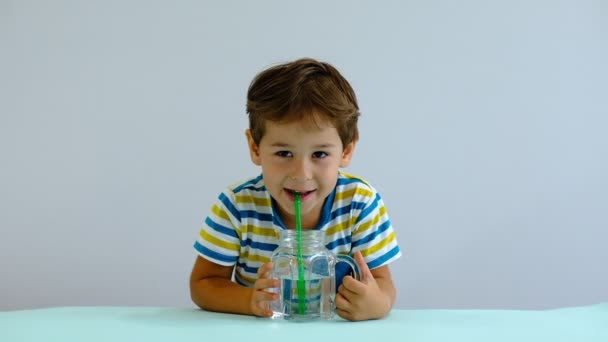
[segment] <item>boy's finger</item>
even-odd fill
[[[273,268],[273,264],[269,262],[265,264],[259,268],[257,274],[258,274],[258,278],[268,278],[271,276],[271,272]]]
[[[255,297],[255,301],[261,304],[274,301],[278,299],[278,294],[264,291],[256,291]]]
[[[266,279],[259,279],[255,282],[254,287],[255,289],[259,290],[271,288],[277,288],[279,285],[279,280],[277,279],[270,279],[264,278]]]
[[[356,251],[358,252],[355,252],[354,257],[355,261],[359,267],[361,272],[361,282],[367,283],[370,280],[374,279],[374,278],[371,272],[360,251]]]
[[[338,294],[339,294],[349,301],[353,298],[355,298],[357,294],[351,290],[346,286],[350,284],[347,284],[343,283],[339,288],[338,290]],[[353,278],[349,276],[347,281],[345,276],[345,282],[347,283],[351,282],[356,283],[358,282]]]

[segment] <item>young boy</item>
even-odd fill
[[[279,286],[279,280],[270,278],[271,267],[270,256],[278,245],[279,231],[286,229],[295,229],[294,192],[301,193],[301,228],[326,231],[327,248],[334,253],[352,254],[362,273],[360,282],[349,275],[344,278],[335,297],[336,313],[346,319],[356,321],[382,318],[389,313],[395,301],[396,292],[388,265],[401,255],[386,209],[379,194],[364,180],[341,172],[340,168],[347,167],[352,159],[358,139],[357,119],[360,114],[355,94],[347,80],[331,65],[312,59],[301,59],[267,69],[256,76],[249,87],[247,98],[249,129],[245,131],[252,162],[261,167],[261,175],[232,187],[222,193],[206,219],[194,247],[199,253],[191,273],[190,284],[191,297],[195,304],[206,310],[268,317],[272,315],[268,303],[279,298],[271,289]]]

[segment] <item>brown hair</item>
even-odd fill
[[[323,119],[328,120],[337,130],[344,148],[347,144],[358,141],[357,121],[360,114],[355,93],[346,79],[330,64],[322,62],[309,58],[303,58],[295,61],[274,66],[263,71],[254,78],[248,90],[247,99],[247,112],[249,116],[249,126],[254,142],[258,145],[265,132],[265,121],[288,122],[300,120],[306,120],[316,124]]]

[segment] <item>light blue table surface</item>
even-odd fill
[[[538,311],[496,310],[393,310],[388,317],[381,320],[360,322],[350,322],[342,320],[305,322],[279,321],[247,316],[213,313],[191,308],[125,307],[63,307],[29,310],[0,312],[0,342],[23,341],[203,341],[273,341],[277,340],[318,342],[325,341],[376,341],[380,339],[395,341],[519,341],[531,341],[608,342],[608,303],[595,305]]]

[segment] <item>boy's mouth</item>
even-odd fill
[[[300,194],[300,197],[303,198],[316,190],[306,191],[301,191],[290,189],[284,188],[284,190],[292,196],[294,197],[297,195],[295,194]]]

